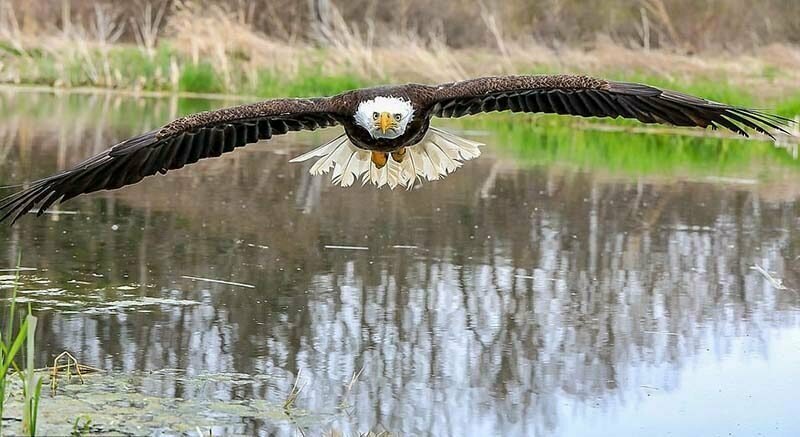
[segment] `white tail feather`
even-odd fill
[[[379,169],[371,162],[371,152],[355,147],[344,134],[313,150],[290,160],[290,162],[298,162],[317,157],[321,158],[312,165],[309,173],[316,175],[332,171],[332,182],[343,187],[352,186],[360,177],[363,185],[369,182],[378,187],[387,185],[392,189],[401,185],[410,190],[418,180],[426,179],[430,181],[438,180],[461,167],[462,162],[480,156],[480,148],[483,144],[462,138],[443,130],[431,127],[428,133],[420,143],[406,148],[406,155],[401,164],[389,156],[385,166]]]
[[[299,162],[307,160],[314,157],[323,157],[312,165],[310,172],[313,175],[319,175],[328,172],[337,161],[342,158],[342,154],[341,150],[345,149],[344,145],[349,143],[349,138],[344,134],[337,137],[320,147],[290,160],[290,162]]]
[[[302,162],[314,157],[322,157],[327,155],[338,145],[339,141],[346,139],[346,134],[343,134],[329,141],[321,146],[301,155],[291,159],[289,162],[295,163],[296,162]]]
[[[343,187],[351,186],[362,174],[368,171],[371,160],[369,151],[357,149],[348,142],[346,150],[342,156],[341,161],[336,162],[335,166],[332,173],[332,182]]]
[[[459,137],[451,133],[434,127],[430,127],[430,131],[452,144],[458,151],[462,160],[468,160],[476,158],[481,154],[479,147],[483,146],[484,144]]]

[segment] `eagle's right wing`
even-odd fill
[[[313,99],[278,99],[194,114],[176,120],[156,130],[126,140],[64,172],[32,182],[27,188],[0,200],[0,222],[11,217],[13,222],[38,205],[38,214],[42,213],[58,200],[64,201],[80,194],[106,189],[115,189],[138,182],[145,177],[177,169],[205,158],[216,157],[242,146],[292,131],[312,130],[337,124],[340,103],[331,98]]]
[[[531,76],[509,76],[487,77],[440,85],[428,97],[428,106],[435,117],[458,117],[486,112],[509,110],[513,112],[548,113],[592,117],[619,117],[635,119],[645,123],[661,123],[679,126],[724,127],[747,137],[747,128],[773,137],[775,132],[787,133],[785,127],[794,122],[785,118],[745,108],[727,105],[680,93],[640,84],[609,81],[585,76],[561,75],[535,75]]]

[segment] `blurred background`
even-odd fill
[[[94,36],[99,36],[100,22],[107,19],[112,30],[132,24],[128,29],[118,29],[122,41],[133,42],[139,25],[150,22],[160,28],[169,27],[176,32],[184,30],[174,18],[181,6],[201,6],[204,11],[218,13],[218,9],[236,16],[241,25],[278,41],[308,42],[320,37],[322,28],[343,22],[367,32],[382,34],[388,32],[438,38],[451,47],[490,47],[498,36],[517,41],[535,40],[550,46],[592,44],[602,35],[628,48],[674,48],[693,50],[728,48],[738,50],[774,43],[797,43],[800,26],[796,14],[791,13],[795,3],[790,0],[766,0],[755,7],[743,0],[715,0],[700,2],[685,0],[506,0],[459,0],[437,3],[420,0],[393,0],[382,2],[329,0],[177,1],[139,1],[123,2],[44,0],[34,3],[17,0],[6,0],[6,14],[16,14],[23,32],[69,32],[94,27]],[[158,20],[147,12],[149,7],[164,19]]]
[[[42,368],[63,351],[104,371],[41,395],[41,434],[66,435],[91,418],[85,432],[143,434],[370,435],[800,435],[795,399],[800,387],[800,172],[797,136],[743,138],[726,132],[536,114],[489,114],[433,123],[486,144],[482,155],[445,179],[395,191],[356,186],[345,190],[287,160],[340,134],[338,128],[283,136],[125,188],[78,197],[40,217],[24,216],[13,228],[0,225],[0,325],[8,326],[9,292],[17,291],[17,311],[29,304],[38,318],[34,364]],[[728,103],[759,108],[797,120],[800,111],[800,3],[795,0],[593,0],[352,0],[164,1],[0,0],[0,197],[182,115],[273,97],[334,94],[353,87],[411,81],[434,83],[490,74],[580,73],[671,88]],[[20,417],[18,395],[2,415]]]
[[[800,14],[793,0],[765,0],[756,7],[743,0],[715,0],[700,2],[685,0],[462,0],[442,2],[419,0],[366,1],[305,0],[205,1],[200,0],[107,2],[72,0],[4,0],[0,6],[1,82],[64,87],[103,87],[136,90],[242,94],[262,96],[336,93],[344,87],[396,81],[446,81],[487,74],[551,72],[578,72],[644,79],[686,86],[695,81],[733,83],[740,93],[755,96],[770,92],[761,82],[797,84],[800,61]]]

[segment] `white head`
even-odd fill
[[[408,124],[413,118],[414,111],[410,101],[397,97],[390,96],[390,97],[379,96],[360,103],[355,114],[355,119],[356,123],[366,129],[375,138],[393,139],[402,135],[405,131]]]

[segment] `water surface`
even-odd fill
[[[111,373],[95,379],[93,387],[121,387],[146,398],[139,407],[173,401],[197,415],[170,421],[149,415],[137,432],[207,430],[261,435],[382,430],[408,435],[800,435],[795,396],[800,389],[800,234],[800,166],[787,151],[763,142],[580,129],[586,124],[539,117],[518,116],[444,125],[487,143],[485,155],[445,179],[405,191],[362,187],[341,189],[288,159],[339,133],[334,130],[287,136],[120,190],[81,197],[40,218],[29,215],[13,228],[0,227],[0,269],[10,269],[22,253],[20,297],[39,315],[37,365],[44,365],[63,350]],[[0,185],[42,177],[185,112],[220,106],[226,102],[136,99],[105,95],[86,96],[0,93]],[[69,415],[98,414],[90,377],[85,387],[68,385],[61,397],[87,401],[70,407]],[[283,415],[281,407],[299,374],[301,387],[296,417]],[[0,272],[0,289],[6,297],[14,281],[13,272]]]

